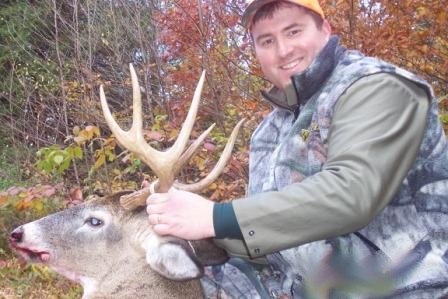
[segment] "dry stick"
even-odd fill
[[[12,96],[13,80],[15,69],[15,62],[12,63],[11,72],[10,81],[8,101],[9,102],[10,116],[10,123],[12,127],[15,127],[15,123],[13,113],[13,105]],[[15,137],[14,139],[14,134],[11,134],[12,142],[14,145]],[[19,159],[15,159],[15,161],[19,161]],[[13,152],[16,153],[16,151]]]
[[[80,77],[84,86],[86,86],[86,79],[84,74],[81,70],[80,72],[79,66],[81,65],[81,48],[80,44],[79,23],[79,5],[78,0],[73,0],[73,7],[74,11],[73,15],[74,23],[74,28],[73,32],[74,36],[74,42],[76,61],[76,65],[77,73],[78,77]],[[85,161],[85,165],[87,168],[89,167],[88,160],[90,160],[86,158]],[[83,145],[83,149],[86,153],[87,148],[86,145]],[[84,96],[82,100],[85,100]],[[87,79],[90,81],[89,77]],[[110,186],[110,184],[107,185]]]
[[[153,103],[150,96],[151,96],[152,90],[149,85],[148,82],[149,81],[148,77],[148,63],[146,55],[146,49],[143,39],[144,41],[143,31],[142,33],[141,23],[140,10],[139,10],[135,12],[136,23],[137,21],[138,40],[142,57],[143,61],[144,84],[145,88],[145,96],[149,111],[153,112]],[[150,119],[151,123],[152,122],[154,121],[153,114],[154,113],[149,113]]]
[[[198,13],[199,17],[199,32],[202,39],[203,40],[201,49],[202,53],[203,69],[208,70],[210,69],[209,60],[209,54],[205,46],[207,43],[204,32],[204,28],[203,13],[201,4],[201,0],[197,0]],[[216,86],[212,76],[207,77],[207,81],[213,94],[213,103],[215,111],[216,119],[217,123],[221,130],[222,130],[226,133],[225,127],[223,123],[222,116],[219,112],[220,112],[219,105],[222,101],[216,92]]]
[[[65,125],[65,132],[67,137],[69,134],[68,124],[67,107],[66,96],[64,88],[64,80],[62,70],[63,64],[62,66],[62,61],[60,53],[59,44],[59,35],[57,17],[57,9],[56,0],[53,0],[54,16],[55,38],[55,45],[56,53],[58,61],[59,68],[60,85],[62,94],[63,106],[63,113]],[[75,160],[73,158],[73,168],[77,185],[80,185],[80,182],[77,168]]]
[[[156,24],[153,17],[154,13],[157,8],[156,5],[158,4],[153,4],[150,17],[150,23],[149,27],[151,31],[153,43],[149,44],[149,48],[153,61],[151,61],[151,65],[154,64],[157,68],[157,74],[156,72],[158,87],[158,93],[161,94],[162,99],[161,102],[161,106],[169,113],[171,113],[171,109],[169,109],[168,105],[168,96],[165,91],[164,82],[162,81],[163,73],[165,73],[163,69],[163,64],[157,50],[158,24]]]
[[[355,35],[356,25],[356,21],[354,15],[355,15],[354,8],[354,1],[352,0],[350,2],[351,7],[350,10],[349,25],[351,34],[352,46],[354,46],[355,50],[357,47],[357,43]]]

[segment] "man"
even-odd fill
[[[438,298],[448,295],[448,152],[446,139],[438,119],[437,106],[430,86],[414,75],[387,63],[343,48],[337,37],[331,35],[331,29],[318,2],[301,0],[253,0],[244,12],[243,21],[251,35],[256,55],[264,74],[274,87],[263,96],[272,103],[273,111],[266,117],[253,134],[250,149],[248,197],[230,203],[216,204],[197,195],[176,190],[149,196],[147,210],[156,233],[190,239],[213,237],[232,256],[247,259],[246,264],[235,258],[229,264],[214,268],[204,284],[206,290],[213,283],[230,297],[319,298],[369,298],[390,296],[394,298]],[[255,266],[260,259],[268,263],[266,267]]]

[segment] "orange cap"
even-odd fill
[[[249,4],[245,10],[242,17],[242,21],[243,25],[247,28],[251,25],[252,19],[258,10],[259,9],[266,4],[277,1],[279,0],[250,0],[246,2]],[[325,18],[323,11],[318,1],[306,0],[286,0],[286,1],[302,6],[311,10],[315,12],[320,15],[324,20]]]

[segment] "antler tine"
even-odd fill
[[[101,105],[106,122],[120,144],[135,154],[153,169],[154,172],[159,175],[163,171],[156,159],[165,153],[156,150],[146,143],[143,136],[142,129],[141,100],[138,82],[136,74],[132,64],[130,64],[130,68],[133,91],[133,123],[131,129],[127,131],[122,130],[113,117],[108,106],[103,87],[101,84],[100,89],[100,97]]]
[[[130,69],[132,86],[133,94],[133,121],[132,125],[131,130],[135,130],[134,132],[136,136],[139,136],[143,137],[142,126],[143,126],[142,111],[141,96],[140,89],[137,76],[134,68],[131,62],[129,65]]]
[[[175,166],[175,173],[177,174],[182,168],[196,152],[201,144],[205,138],[215,126],[215,124],[212,124],[209,128],[200,135],[188,148],[181,156],[178,162]]]
[[[174,186],[179,189],[186,191],[195,192],[199,192],[210,184],[217,179],[217,178],[222,172],[224,170],[225,166],[230,158],[232,150],[238,134],[240,128],[245,121],[245,119],[241,119],[234,128],[230,136],[222,153],[220,158],[215,166],[209,174],[204,178],[198,182],[191,184],[185,184],[177,182],[174,183]]]
[[[126,133],[127,132],[123,131],[114,119],[108,106],[103,87],[102,83],[100,86],[100,101],[103,113],[104,116],[107,124],[111,130],[113,134],[118,135],[122,135]]]
[[[148,187],[137,191],[130,194],[122,196],[120,200],[121,205],[126,209],[131,210],[145,203],[147,197],[151,194],[155,192],[155,187],[158,183],[158,180],[156,180]],[[212,129],[214,128],[215,124],[213,124],[197,138],[181,156],[178,163],[174,167],[173,174],[177,174],[183,166],[195,153],[199,147],[199,146]]]
[[[185,149],[187,143],[190,137],[191,131],[193,127],[198,109],[203,86],[205,79],[205,71],[203,71],[199,81],[197,85],[189,111],[177,138],[175,142],[172,146],[168,151],[171,156],[176,158],[171,162],[176,163],[179,158]]]
[[[235,127],[232,132],[223,151],[219,160],[211,172],[203,179],[197,183],[189,184],[183,184],[178,182],[174,182],[174,186],[179,189],[187,191],[199,191],[205,188],[215,180],[223,170],[230,157],[237,135],[241,126],[245,121],[243,118]],[[152,187],[147,187],[133,193],[121,197],[120,201],[122,206],[127,210],[131,210],[145,203],[147,197],[153,192]],[[198,146],[213,127],[212,125],[207,131],[203,132],[182,156],[187,161],[194,153],[197,150]]]

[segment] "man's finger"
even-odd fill
[[[169,197],[167,193],[154,193],[149,196],[146,201],[146,204],[155,204],[163,202],[165,202]]]
[[[146,208],[146,211],[148,215],[155,214],[159,214],[163,212],[164,212],[164,205],[162,204],[148,204]]]
[[[153,231],[157,234],[162,236],[171,234],[170,233],[170,226],[162,223],[163,224],[158,224],[153,226]]]
[[[148,217],[149,223],[152,225],[158,225],[163,223],[162,216],[161,214],[150,214]]]

